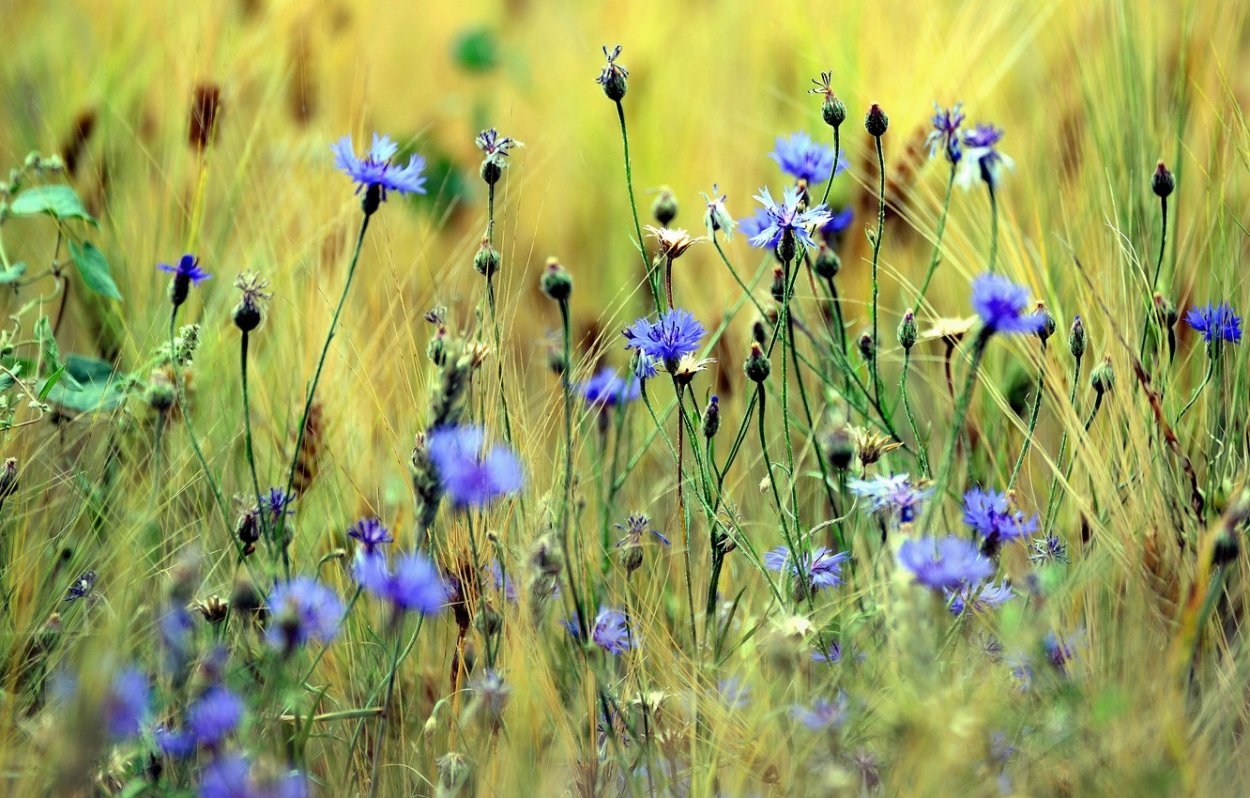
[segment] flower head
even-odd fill
[[[622,46],[617,44],[610,50],[605,44],[602,49],[606,59],[606,63],[596,81],[601,85],[607,97],[612,100],[618,102],[622,99],[627,90],[628,69],[616,62],[622,51]]]
[[[1014,597],[1015,593],[1006,582],[996,583],[987,581],[979,586],[966,585],[955,591],[945,590],[949,603],[949,609],[952,615],[958,616],[970,611],[974,613],[983,612],[993,609]]]
[[[1010,498],[1005,494],[992,490],[987,492],[978,487],[965,492],[963,522],[977,532],[984,540],[986,549],[992,553],[1002,543],[1022,538],[1038,530],[1038,516],[1026,517],[1021,511],[1012,511]]]
[[[622,379],[614,368],[604,367],[588,380],[578,385],[578,390],[587,404],[600,409],[606,409],[638,399],[640,395],[640,383],[637,377]]]
[[[1068,562],[1067,546],[1057,535],[1051,534],[1043,537],[1034,538],[1031,542],[1029,556],[1029,560],[1035,565]]]
[[[242,294],[239,304],[233,310],[233,320],[238,327],[245,332],[249,332],[257,327],[263,319],[266,304],[273,296],[266,290],[271,283],[253,271],[235,276],[234,286],[240,290]]]
[[[1185,316],[1186,321],[1196,331],[1201,333],[1208,344],[1223,342],[1239,343],[1242,337],[1241,317],[1236,314],[1229,303],[1223,302],[1218,305],[1208,304],[1204,307],[1192,307]]]
[[[520,463],[512,451],[505,446],[499,445],[486,449],[483,430],[475,425],[436,428],[427,438],[428,454],[436,469],[443,489],[457,507],[484,506],[500,497],[518,492],[523,485],[523,476]]]
[[[818,231],[827,240],[844,232],[849,228],[854,218],[854,213],[853,209],[848,207],[836,212],[830,211],[830,215],[829,220],[822,225]]]
[[[120,672],[114,677],[104,701],[105,725],[110,736],[116,740],[125,740],[137,736],[141,733],[150,711],[151,689],[147,678],[139,669],[129,668]]]
[[[263,772],[242,755],[231,753],[219,756],[207,765],[202,772],[197,794],[201,798],[307,798],[310,794],[306,777],[298,771],[290,771],[269,773]]]
[[[848,164],[844,157],[838,160],[836,171],[834,161],[835,154],[833,148],[817,143],[805,132],[800,131],[792,134],[787,138],[780,137],[776,138],[776,148],[768,155],[779,164],[784,172],[809,184],[822,182],[847,168]]]
[[[475,145],[483,152],[486,161],[496,164],[500,168],[506,167],[507,163],[506,159],[512,149],[524,147],[522,142],[507,136],[500,136],[495,128],[489,128],[479,133],[475,140]]]
[[[67,590],[64,599],[67,602],[85,598],[91,595],[97,580],[97,573],[93,570],[89,570],[82,573],[70,586]]]
[[[816,731],[842,726],[846,720],[849,702],[845,692],[839,691],[835,699],[817,699],[810,707],[796,706],[792,708],[792,716],[809,729]]]
[[[926,144],[929,148],[930,158],[936,158],[939,152],[943,153],[947,160],[954,165],[962,159],[960,127],[965,118],[962,112],[962,103],[958,102],[949,109],[942,109],[935,101],[934,106],[935,113],[932,119],[932,130],[926,138]]]
[[[309,576],[297,576],[275,588],[268,601],[272,619],[266,635],[269,642],[274,648],[290,651],[311,639],[329,643],[336,636],[343,616],[343,607],[336,593]]]
[[[691,382],[696,374],[706,370],[708,366],[716,362],[713,358],[698,358],[691,354],[685,354],[678,361],[668,369],[679,385],[687,385]]]
[[[198,258],[191,254],[184,254],[176,265],[162,263],[158,265],[157,269],[173,274],[176,279],[189,280],[192,284],[197,284],[211,277],[210,273],[200,267]]]
[[[634,349],[666,365],[676,364],[682,356],[696,352],[705,332],[701,324],[686,310],[675,308],[664,312],[658,320],[653,322],[645,318],[638,319],[623,331],[627,349]]]
[[[672,229],[665,227],[658,228],[648,224],[645,228],[651,237],[655,239],[659,246],[658,254],[669,260],[674,260],[681,256],[689,247],[698,242],[705,240],[701,237],[691,237],[685,229]]]
[[[984,181],[991,189],[996,188],[1001,179],[1003,169],[1013,169],[1013,162],[1009,157],[998,151],[996,145],[1004,135],[1003,129],[985,124],[977,124],[973,130],[964,132],[962,144],[966,149],[960,162],[960,169],[957,180],[964,188],[971,188],[978,179]]]
[[[952,536],[939,539],[925,538],[903,541],[898,553],[899,563],[914,574],[917,582],[935,590],[957,590],[965,584],[987,579],[994,571],[993,563],[982,555],[971,542]]]
[[[789,239],[810,248],[815,248],[815,243],[808,232],[808,228],[822,226],[830,220],[830,214],[823,204],[800,212],[801,194],[795,186],[785,188],[782,201],[776,202],[766,186],[754,197],[763,207],[764,214],[759,221],[767,223],[759,232],[750,238],[751,246],[774,249],[778,247],[784,239]],[[748,223],[744,221],[743,226],[745,231]]]
[[[208,689],[187,711],[187,727],[200,745],[209,748],[215,748],[240,725],[244,712],[244,705],[240,698],[222,686],[215,686]]]
[[[718,230],[724,232],[726,240],[732,240],[733,234],[736,224],[728,212],[725,203],[728,195],[720,194],[718,184],[713,184],[711,194],[701,193],[707,207],[704,219],[709,236],[713,236]]]
[[[591,630],[591,642],[608,653],[618,655],[634,647],[637,642],[636,636],[630,630],[627,616],[621,611],[601,606],[594,620]],[[567,621],[561,622],[574,638],[580,638],[576,622]]]
[[[1045,313],[1025,312],[1030,306],[1028,289],[1000,275],[987,273],[979,276],[973,281],[971,300],[972,306],[983,322],[988,332],[1006,334],[1036,334],[1046,323]]]
[[[394,542],[394,537],[390,530],[383,525],[380,520],[375,517],[368,517],[360,520],[349,529],[348,536],[358,541],[362,552],[369,556],[382,552],[382,545]]]
[[[389,602],[399,611],[416,611],[426,615],[438,613],[448,603],[449,593],[447,585],[434,563],[417,551],[398,557],[391,572],[383,571],[369,573],[369,580],[362,581],[362,586],[370,593]]]
[[[867,499],[871,504],[871,511],[875,513],[885,512],[891,514],[897,512],[900,523],[909,523],[914,521],[919,507],[932,493],[932,488],[918,488],[912,484],[908,473],[891,476],[877,476],[870,480],[852,479],[848,484],[850,491],[857,496]]]
[[[842,583],[840,566],[850,558],[849,552],[835,552],[823,546],[817,546],[811,554],[801,553],[797,562],[792,558],[790,550],[782,546],[765,553],[763,560],[768,569],[786,574],[800,581],[800,587],[814,592],[826,587],[833,587]]]
[[[346,173],[357,185],[357,194],[362,190],[371,190],[379,192],[379,201],[386,201],[388,191],[395,191],[401,194],[413,193],[426,194],[425,177],[421,175],[425,167],[425,159],[415,154],[411,155],[407,165],[402,168],[392,164],[391,160],[398,151],[398,145],[387,136],[374,133],[371,148],[363,158],[356,156],[351,136],[345,136],[332,146],[336,167]]]
[[[261,501],[258,510],[268,517],[270,525],[276,528],[284,516],[294,512],[292,505],[296,497],[287,493],[283,489],[272,486],[268,492],[261,494]]]

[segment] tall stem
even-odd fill
[[[616,105],[622,138],[625,175],[636,239],[635,244],[642,258],[643,266],[652,290],[654,305],[657,313],[661,311],[660,300],[652,275],[654,270],[647,257],[637,209],[632,180],[632,170],[626,121],[622,103],[617,99]]]
[[[879,254],[882,241],[885,211],[885,169],[883,151],[880,136],[875,136],[874,139],[879,168],[878,223],[876,234],[873,239],[871,268],[872,290],[871,320],[872,326],[872,342],[874,354],[869,363],[873,394],[879,404],[880,401],[879,357],[878,314],[878,303],[879,287],[878,270]]]
[[[998,212],[994,182],[986,180],[988,190],[991,212],[991,241],[989,255],[988,272],[993,273],[995,269],[998,240]]]
[[[1031,445],[1038,421],[1045,384],[1045,363],[1046,343],[1043,339],[1041,346],[1042,362],[1039,366],[1037,389],[1032,405],[1027,433],[1022,445],[1021,450],[1015,463],[1007,487],[1009,491],[1013,487]]]
[[[955,164],[952,164],[946,188],[942,212],[939,218],[932,256],[926,274],[913,307],[919,312],[933,276],[941,260],[941,246],[948,215],[956,173]]]
[[[932,501],[928,502],[920,528],[922,534],[927,531],[937,507],[941,505],[946,487],[949,482],[955,454],[975,386],[978,370],[991,333],[983,327],[974,341],[969,368],[964,387],[956,406],[952,426],[946,448],[939,468],[935,473],[936,479]]]
[[[256,499],[256,505],[259,522],[263,527],[268,524],[268,518],[266,513],[260,512],[261,504],[261,491],[255,462],[253,436],[250,415],[249,382],[248,377],[249,349],[250,333],[243,330],[241,338],[240,361],[245,438],[245,450]]]
[[[904,408],[917,448],[917,457],[922,476],[926,478],[929,476],[929,466],[927,458],[927,447],[921,439],[916,420],[910,404],[907,388],[907,380],[909,372],[910,358],[910,347],[905,347],[904,352],[904,360],[902,372],[900,379],[900,392]]]

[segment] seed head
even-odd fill
[[[620,102],[626,94],[628,71],[623,65],[617,64],[616,60],[622,52],[622,46],[618,44],[613,47],[611,52],[606,44],[602,48],[607,61],[596,81],[600,83],[606,96],[614,102]]]

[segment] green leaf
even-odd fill
[[[99,295],[118,300],[123,299],[111,275],[109,265],[102,252],[89,242],[84,242],[81,248],[70,240],[69,250],[81,277],[88,288]]]
[[[20,278],[27,271],[27,265],[23,262],[11,264],[9,270],[0,270],[0,284],[11,284]]]
[[[32,187],[20,192],[10,205],[10,212],[15,216],[33,216],[48,213],[58,219],[80,219],[96,225],[98,220],[88,214],[74,189],[64,185],[46,185]]]
[[[80,413],[86,413],[112,410],[124,403],[126,396],[126,387],[122,378],[107,361],[70,353],[65,360],[65,377],[49,390],[47,398],[51,402],[63,408]],[[68,388],[66,381],[71,379],[78,385],[77,389]]]
[[[62,377],[66,372],[66,367],[63,365],[49,376],[45,381],[38,395],[41,402],[45,400],[49,393],[60,381]]]
[[[48,375],[64,371],[64,365],[61,359],[61,354],[52,329],[51,324],[47,316],[41,316],[34,328],[35,337],[39,341],[42,360],[43,372]],[[61,378],[69,390],[76,390],[81,387],[71,372],[63,374]]]

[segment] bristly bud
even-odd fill
[[[767,340],[767,330],[763,320],[757,318],[752,325],[752,339],[754,342],[763,345]]]
[[[622,46],[618,44],[611,50],[605,45],[603,49],[607,62],[596,81],[600,83],[606,96],[614,102],[620,102],[626,94],[628,71],[623,65],[617,64],[616,60],[622,52]]]
[[[793,230],[788,228],[783,231],[776,250],[777,257],[784,263],[789,263],[793,261],[797,254],[797,242],[795,234]]]
[[[271,299],[271,294],[266,292],[269,282],[254,272],[237,275],[234,285],[242,291],[242,297],[238,305],[233,309],[233,322],[239,330],[246,333],[255,330],[263,320],[264,314],[264,303]]]
[[[1037,333],[1043,344],[1054,334],[1057,328],[1057,321],[1053,315],[1042,301],[1038,301],[1036,307],[1036,312],[1042,314],[1043,318],[1043,322]]]
[[[1175,188],[1175,180],[1173,175],[1166,167],[1163,161],[1159,160],[1157,167],[1151,178],[1151,188],[1154,194],[1160,198],[1165,199],[1172,194]]]
[[[889,121],[888,117],[879,104],[873,103],[865,117],[865,127],[868,133],[876,138],[883,136],[888,129]]]
[[[784,301],[786,290],[786,284],[785,273],[783,269],[780,265],[775,265],[773,269],[773,279],[770,290],[771,295],[776,302],[780,302]]]
[[[483,237],[479,248],[474,257],[473,264],[476,271],[483,276],[489,279],[498,271],[501,261],[500,253],[491,246],[488,238]]]
[[[756,383],[761,383],[768,378],[771,368],[769,361],[765,355],[759,342],[752,342],[750,352],[744,364],[744,372],[749,379]]]
[[[678,214],[678,204],[674,193],[667,187],[662,187],[652,206],[652,214],[661,227],[667,227]]]
[[[702,421],[702,431],[705,438],[710,439],[716,435],[719,429],[720,421],[719,401],[718,396],[714,395],[710,397],[709,402],[704,411]]]
[[[561,266],[556,258],[548,258],[547,266],[540,280],[540,287],[543,293],[554,301],[561,302],[568,301],[571,295],[573,282],[571,275]]]
[[[831,467],[842,472],[849,469],[855,459],[856,446],[850,429],[844,424],[840,424],[822,438],[821,443],[827,460]]]
[[[1113,390],[1115,382],[1115,374],[1111,362],[1110,356],[1106,356],[1102,362],[1092,370],[1090,380],[1091,387],[1097,394],[1103,394]]]
[[[163,370],[154,370],[152,374],[146,392],[146,400],[150,408],[161,414],[168,412],[174,406],[176,399],[175,388],[168,375]]]
[[[904,315],[900,323],[898,330],[898,341],[905,351],[909,351],[915,344],[918,336],[918,332],[913,310],[909,309]]]
[[[825,244],[821,243],[813,263],[813,269],[818,276],[824,279],[832,279],[839,273],[841,266],[840,256]]]
[[[1085,329],[1080,317],[1076,316],[1070,329],[1069,344],[1070,350],[1074,358],[1081,359],[1086,351],[1086,334]]]
[[[836,129],[845,121],[847,112],[845,104],[840,100],[831,88],[832,72],[821,72],[819,79],[813,78],[812,81],[817,87],[808,91],[809,93],[822,95],[824,99],[822,106],[822,115],[825,123]]]
[[[871,362],[875,356],[875,345],[871,334],[865,331],[861,336],[858,342],[859,349],[866,362]]]

